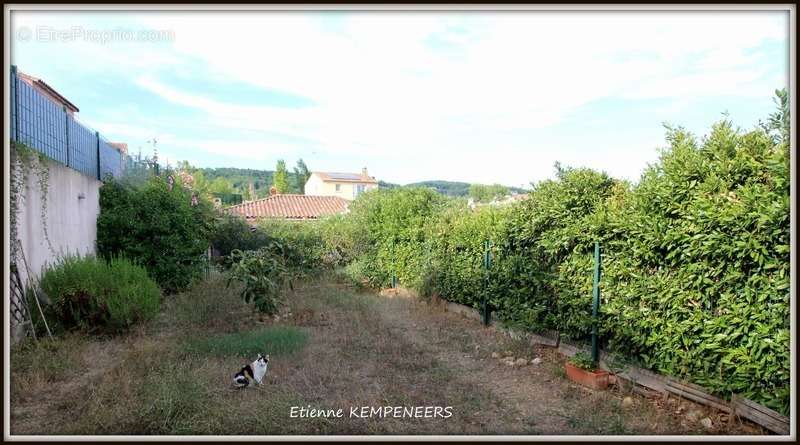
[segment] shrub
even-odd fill
[[[125,256],[144,266],[150,274],[166,292],[173,292],[186,288],[192,281],[202,276],[206,266],[206,253],[211,226],[211,206],[202,200],[194,207],[191,203],[191,192],[178,185],[169,190],[166,181],[159,177],[152,177],[141,186],[135,187],[110,179],[105,182],[100,191],[100,214],[97,221],[97,249],[99,254],[107,258],[117,255]]]
[[[424,246],[426,222],[431,219],[445,206],[447,199],[433,190],[420,188],[403,188],[401,189],[381,189],[367,192],[361,195],[351,204],[349,217],[352,230],[348,233],[352,251],[344,255],[358,260],[361,264],[358,273],[373,286],[388,286],[394,269],[400,282],[412,287],[418,287],[426,259]]]
[[[277,312],[282,301],[282,293],[287,284],[291,286],[291,275],[285,264],[283,257],[274,252],[282,248],[279,242],[273,241],[271,246],[252,251],[244,251],[234,250],[231,254],[232,266],[230,270],[228,284],[234,280],[240,281],[244,286],[240,295],[246,303],[254,303],[257,310],[271,315]]]
[[[231,265],[231,260],[230,255],[233,250],[255,250],[267,245],[273,240],[264,231],[250,225],[243,218],[232,215],[219,215],[214,221],[210,236],[210,242],[215,252],[219,256],[216,261],[227,270]]]
[[[316,226],[322,240],[322,256],[323,264],[333,267],[340,267],[348,264],[360,255],[359,246],[357,242],[358,228],[351,218],[347,215],[335,215],[322,219]]]
[[[108,261],[91,256],[82,257],[74,256],[64,258],[42,274],[40,285],[50,302],[46,307],[45,315],[52,327],[63,329],[79,329],[94,333],[120,333],[136,323],[150,319],[158,312],[160,301],[160,292],[158,287],[148,275],[145,269],[124,258],[113,258]]]
[[[285,266],[295,275],[299,276],[315,270],[322,266],[324,248],[322,238],[319,231],[318,222],[312,221],[263,220],[259,224],[259,229],[271,239],[279,241],[269,243],[265,245],[283,258]]]

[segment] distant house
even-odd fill
[[[361,174],[353,173],[312,172],[305,185],[305,194],[309,196],[316,196],[339,197],[348,200],[352,200],[365,191],[378,188],[378,181],[373,177],[369,176],[366,168],[363,168]]]
[[[80,110],[77,107],[67,99],[46,83],[40,79],[17,70],[17,76],[19,80],[28,84],[51,101],[63,107],[63,108],[71,117]]]
[[[270,218],[292,220],[314,220],[323,217],[347,212],[349,202],[341,197],[329,196],[315,196],[292,194],[273,194],[268,197],[232,206],[225,209],[226,213],[244,217],[249,222],[254,223],[261,219]]]
[[[529,198],[530,194],[526,193],[513,193],[500,198],[494,198],[491,202],[485,203],[476,202],[472,197],[468,198],[468,201],[467,201],[469,208],[474,209],[478,207],[489,206],[504,206],[514,204]]]
[[[115,148],[123,154],[126,155],[128,154],[128,145],[127,143],[119,142],[109,142],[109,146],[110,145]]]

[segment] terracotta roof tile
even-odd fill
[[[312,219],[347,212],[348,201],[342,198],[333,196],[317,196],[290,194],[278,194],[261,199],[232,206],[226,209],[227,213],[243,216],[247,219],[268,218],[303,219]]]

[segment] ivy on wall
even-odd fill
[[[44,154],[37,152],[23,144],[12,142],[10,154],[10,246],[12,263],[17,263],[19,256],[18,246],[19,238],[18,215],[25,198],[25,192],[31,173],[36,176],[41,197],[40,214],[44,238],[50,251],[55,255],[55,251],[50,240],[47,223],[47,216],[49,184],[50,178],[47,158]]]

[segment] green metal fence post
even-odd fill
[[[392,259],[391,270],[392,268],[391,285],[392,289],[396,289],[397,287],[396,264],[396,253],[395,244],[393,240],[392,245]]]
[[[490,241],[485,239],[484,246],[484,258],[483,264],[485,272],[485,285],[482,303],[483,324],[487,327],[490,323],[490,308],[488,302],[489,280],[489,271],[491,267],[491,262]]]
[[[592,359],[595,364],[597,364],[599,360],[598,327],[598,315],[600,303],[600,292],[599,285],[601,269],[601,265],[600,246],[599,242],[595,242],[594,259],[593,299],[592,316],[593,314],[592,337]]]

